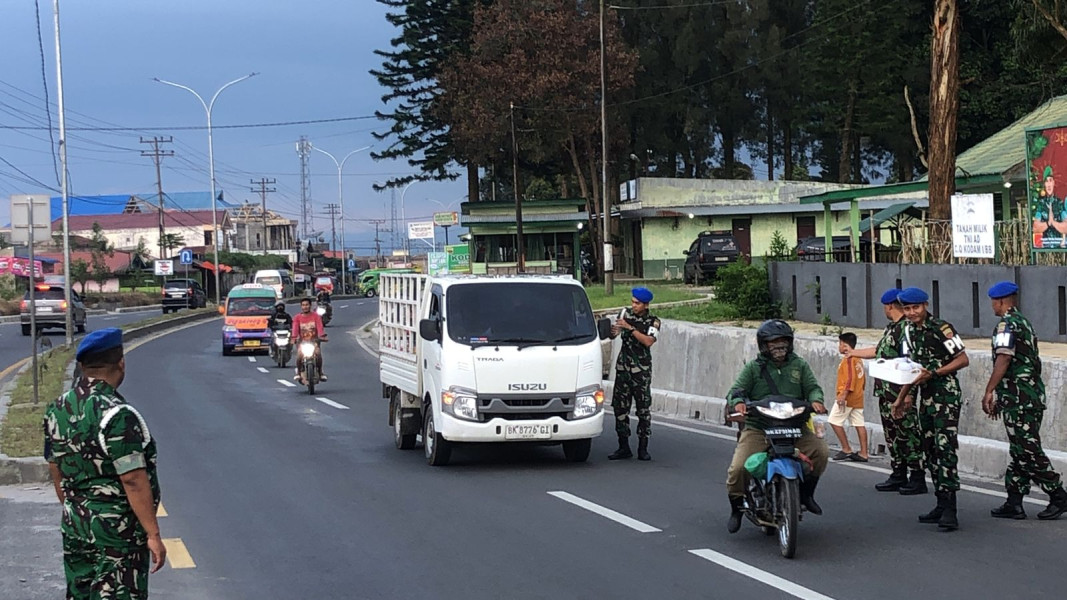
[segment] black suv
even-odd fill
[[[162,310],[164,314],[184,308],[206,308],[207,300],[205,291],[198,281],[190,279],[173,279],[166,282],[162,291]]]
[[[739,248],[731,231],[706,231],[699,234],[688,249],[683,253],[687,256],[684,266],[683,278],[685,283],[699,283],[708,281],[714,278],[719,267],[738,262],[740,254]]]

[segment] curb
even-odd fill
[[[656,303],[656,310],[661,308],[691,306],[702,304],[714,300],[715,296],[711,293],[705,293],[703,297],[694,299],[663,303]],[[624,308],[630,308],[629,305],[593,310],[594,318],[600,318],[611,315],[616,314]]]
[[[33,457],[15,458],[0,454],[0,485],[12,485],[32,483],[51,483],[51,477],[47,462],[41,457]],[[207,321],[221,317],[214,311],[183,315],[156,323],[123,331],[124,344],[135,340],[200,321]],[[31,363],[27,363],[17,371],[0,392],[0,404],[3,408],[0,417],[5,413],[10,397],[10,393],[17,381],[20,374],[29,369]],[[72,361],[66,372],[66,379],[70,380],[73,376],[76,364]]]

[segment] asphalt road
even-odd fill
[[[655,417],[651,463],[606,461],[614,443],[609,420],[588,464],[566,464],[559,447],[481,446],[458,449],[449,468],[430,468],[420,452],[395,450],[374,362],[348,332],[374,317],[376,301],[337,301],[325,356],[328,379],[315,396],[277,380],[292,380],[292,370],[274,368],[263,358],[221,357],[216,323],[194,326],[148,343],[127,356],[129,373],[121,391],[141,410],[158,442],[165,517],[160,520],[164,538],[179,538],[189,560],[172,550],[172,566],[151,577],[152,597],[181,599],[478,598],[669,598],[743,597],[780,598],[1061,598],[1066,580],[1060,568],[1067,521],[1039,522],[1033,517],[1044,504],[1027,504],[1030,521],[1000,521],[986,516],[1002,500],[995,485],[982,484],[960,495],[961,530],[949,534],[916,522],[916,515],[931,508],[934,496],[907,497],[873,492],[873,484],[884,479],[883,464],[858,465],[832,464],[818,492],[825,516],[807,516],[801,524],[797,559],[780,559],[775,541],[747,523],[737,535],[726,534],[725,472],[734,444],[728,431]],[[30,600],[53,597],[62,579],[58,534],[47,526],[54,504],[0,499],[0,597]],[[16,493],[48,500],[46,489]]]

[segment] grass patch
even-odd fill
[[[609,308],[629,306],[631,298],[630,292],[632,285],[616,283],[613,296],[609,296],[605,293],[604,284],[598,284],[590,285],[585,288],[592,307],[595,311]],[[691,291],[683,285],[676,283],[672,283],[652,281],[653,282],[641,282],[641,286],[648,287],[654,294],[652,309],[658,316],[662,310],[655,308],[657,304],[702,298],[702,294],[698,294]]]
[[[120,326],[124,331],[153,324],[164,321],[168,321],[178,317],[187,316],[193,314],[209,314],[219,315],[218,310],[212,305],[207,308],[186,310],[182,310],[178,312],[165,315],[160,314],[154,317],[144,319],[131,323],[125,324]]]
[[[0,430],[0,452],[13,457],[41,456],[43,448],[43,437],[42,422],[45,410],[49,403],[63,393],[69,387],[66,378],[66,368],[76,352],[73,348],[62,347],[48,352],[38,359],[39,377],[38,394],[39,402],[34,405],[32,395],[33,390],[32,373],[29,369],[21,374],[11,395],[10,407],[3,421],[3,426]]]
[[[655,311],[655,315],[661,318],[678,320],[699,323],[709,323],[731,321],[735,322],[739,320],[739,314],[733,307],[716,300],[689,306],[666,307]]]

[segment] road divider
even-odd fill
[[[604,517],[641,533],[652,533],[661,532],[662,530],[627,516],[623,514],[608,508],[563,491],[551,491],[547,494]]]

